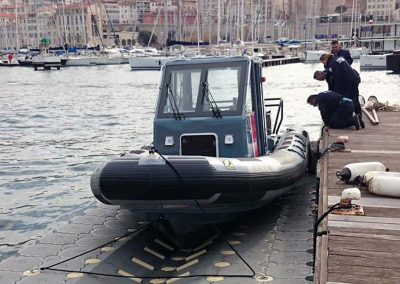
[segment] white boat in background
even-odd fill
[[[366,49],[362,47],[351,47],[349,50],[350,53],[352,58],[355,59],[360,59],[360,57],[361,55],[366,53]]]
[[[321,55],[328,53],[329,53],[328,51],[324,50],[306,50],[305,53],[305,61],[306,63],[319,62]]]
[[[66,66],[87,66],[108,65],[112,65],[127,64],[128,62],[129,55],[121,53],[118,49],[109,49],[105,48],[102,52],[98,52],[94,53],[90,52],[84,52],[78,55],[69,55],[67,60]]]
[[[136,49],[135,51],[131,52],[131,54],[137,54],[129,58],[129,63],[132,70],[161,70],[161,67],[168,61],[169,61],[186,56],[185,52],[186,52],[185,48],[181,45],[173,45],[169,47],[169,49],[165,54],[161,54],[157,49],[149,47],[142,49]],[[142,51],[142,53],[138,52],[140,50]]]
[[[386,56],[387,54],[378,55],[366,54],[362,54],[360,57],[360,69],[369,69],[373,70],[380,69],[386,69]]]
[[[132,71],[133,70],[161,70],[161,67],[168,61],[176,59],[176,57],[174,56],[137,56],[129,58],[129,63]]]

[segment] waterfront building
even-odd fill
[[[396,7],[396,0],[367,0],[367,5],[366,14],[372,22],[373,21],[381,21],[379,22],[385,21],[390,22],[393,18],[393,12],[395,11]]]
[[[362,24],[360,27],[360,37],[359,41],[361,46],[366,48],[370,53],[376,54],[380,54],[392,52],[394,50],[400,49],[400,22],[393,22],[391,23],[374,23]]]

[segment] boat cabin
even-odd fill
[[[192,155],[220,157],[255,157],[263,155],[267,152],[267,132],[262,83],[262,67],[261,63],[253,61],[247,57],[205,57],[171,61],[167,62],[163,70],[154,122],[154,147],[161,153],[165,155]]]

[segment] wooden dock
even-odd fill
[[[363,207],[366,216],[347,216],[331,214],[320,223],[316,245],[316,251],[314,283],[400,283],[400,199],[374,195],[362,188],[361,199],[352,202]],[[400,172],[400,137],[399,132],[400,112],[378,112],[380,124],[374,127],[365,117],[366,128],[358,131],[354,129],[328,130],[323,130],[319,148],[326,149],[341,135],[347,135],[350,139],[346,146],[347,150],[329,153],[320,161],[319,180],[318,215],[321,216],[329,207],[339,202],[342,189],[354,187],[339,181],[335,173],[349,163],[358,162],[377,161],[381,162],[392,171]]]

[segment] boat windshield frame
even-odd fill
[[[173,65],[165,66],[161,88],[159,101],[156,112],[158,118],[176,118],[176,113],[182,114],[185,119],[195,117],[202,117],[221,118],[224,116],[241,116],[243,112],[243,106],[246,96],[248,82],[250,66],[248,61],[244,61],[206,62],[202,63],[196,62],[192,64]],[[170,96],[176,96],[176,87],[173,81],[177,81],[177,73],[181,76],[177,84],[180,84],[180,88],[187,88],[189,92],[180,90],[182,98],[172,98],[180,105],[180,100],[186,100],[186,105],[189,104],[189,108],[179,107],[177,110],[170,106],[171,99]],[[209,100],[205,99],[204,91],[211,91],[213,95],[213,103],[217,105],[220,116],[215,116],[215,111]],[[229,81],[229,77],[232,78],[231,88],[237,90],[226,94],[230,90],[220,86]],[[228,72],[232,71],[219,82],[215,73],[221,77],[221,72]],[[221,96],[229,96],[229,100],[221,100]],[[206,84],[207,90],[203,89]],[[233,97],[228,95],[233,93]],[[210,106],[205,106],[206,102]],[[210,81],[212,83],[210,88]]]

